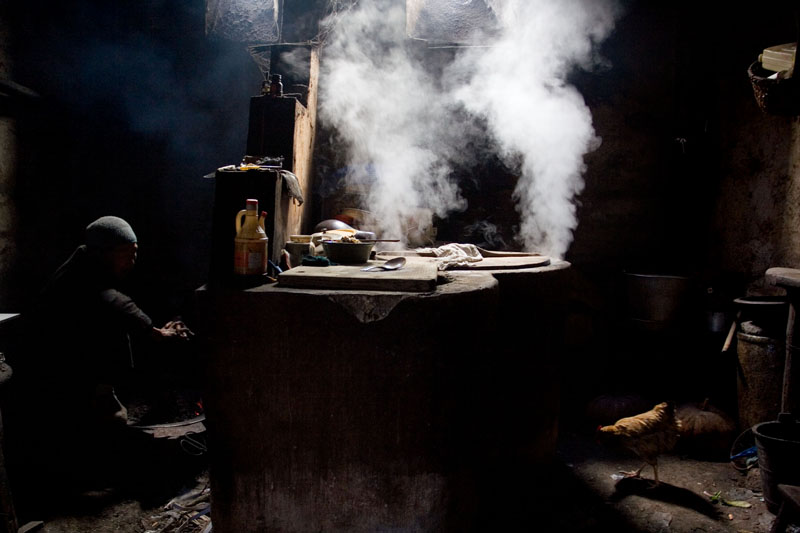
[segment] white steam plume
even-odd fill
[[[405,36],[405,12],[402,4],[388,0],[369,0],[340,15],[321,57],[320,114],[346,139],[350,164],[348,178],[352,184],[368,183],[367,208],[377,215],[380,230],[389,236],[403,237],[405,221],[422,207],[441,217],[465,206],[457,187],[449,178],[451,168],[438,140],[448,118],[442,93],[434,86],[434,81],[410,54]],[[423,226],[431,220],[422,220]]]
[[[577,222],[574,198],[583,188],[584,155],[598,146],[600,141],[595,135],[590,111],[578,91],[566,83],[566,78],[575,65],[589,67],[593,58],[593,45],[607,36],[613,26],[616,10],[611,2],[588,0],[491,0],[490,5],[497,15],[501,30],[491,47],[465,50],[449,70],[454,95],[470,112],[485,118],[503,158],[519,167],[520,176],[514,193],[521,222],[519,238],[525,248],[561,258],[568,249]]]
[[[449,180],[450,162],[466,149],[467,135],[453,137],[462,110],[483,121],[500,157],[520,174],[514,195],[521,222],[518,238],[524,248],[557,257],[565,255],[577,224],[575,197],[583,190],[584,155],[600,144],[592,125],[592,116],[580,93],[566,81],[573,68],[592,66],[595,45],[610,33],[617,13],[615,0],[485,0],[497,17],[498,32],[484,39],[491,46],[464,48],[444,70],[441,83],[431,78],[417,59],[407,53],[403,4],[397,0],[368,0],[339,15],[321,59],[325,81],[320,88],[320,112],[347,141],[351,163],[374,163],[378,175],[369,193],[369,208],[388,224],[382,230],[397,232],[406,216],[418,207],[428,207],[441,216],[464,206],[456,186]]]

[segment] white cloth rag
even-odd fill
[[[437,258],[438,270],[444,270],[458,266],[465,266],[482,260],[483,258],[477,246],[470,244],[451,243],[435,248],[417,248],[415,251],[420,254],[428,254],[433,253]]]
[[[283,179],[288,192],[288,196],[294,199],[297,206],[303,205],[304,200],[302,191],[297,176],[288,170],[278,170]]]

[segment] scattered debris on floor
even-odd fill
[[[733,500],[727,499],[722,496],[722,491],[718,491],[712,494],[707,491],[703,491],[704,494],[708,496],[713,503],[720,503],[727,506],[746,508],[752,507],[752,504],[746,501],[742,500]]]
[[[173,499],[162,507],[160,512],[142,521],[146,533],[212,533],[212,527],[210,512],[210,487],[206,484],[201,487],[197,487]]]

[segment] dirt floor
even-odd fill
[[[758,467],[741,473],[728,462],[703,461],[675,455],[661,457],[659,472],[661,486],[651,487],[652,469],[644,470],[645,479],[620,479],[619,471],[636,469],[641,462],[626,452],[602,447],[586,436],[562,431],[557,457],[552,467],[520,472],[521,482],[513,486],[491,488],[495,509],[484,513],[484,522],[477,529],[483,531],[587,532],[599,531],[632,532],[672,532],[767,533],[775,517],[763,501],[761,480]],[[124,495],[99,492],[85,495],[81,501],[64,502],[60,509],[41,516],[23,518],[43,520],[45,524],[37,530],[46,533],[87,533],[105,532],[140,533],[157,530],[154,524],[160,520],[163,526],[166,514],[165,506],[172,497],[165,494],[147,503]],[[196,497],[206,486],[208,479],[207,469],[184,478],[182,486],[174,485],[173,496],[185,495]],[[746,502],[747,508],[714,503],[708,495],[718,493],[726,500]],[[181,531],[196,532],[208,523],[205,518]],[[501,516],[501,529],[494,528],[493,520]],[[800,532],[800,528],[792,527],[789,531]]]
[[[19,518],[21,528],[29,527],[31,531],[43,533],[142,533],[146,531],[163,531],[189,533],[201,532],[211,519],[202,512],[208,510],[209,498],[207,469],[193,476],[187,476],[181,486],[173,488],[169,496],[165,493],[156,498],[137,497],[123,491],[109,489],[87,491],[51,505],[34,510]],[[160,483],[156,478],[154,484]]]
[[[634,470],[642,464],[637,458],[623,451],[606,449],[575,435],[562,436],[558,457],[565,470],[569,472],[588,497],[583,516],[605,517],[611,527],[616,523],[625,528],[615,530],[658,532],[768,532],[775,517],[768,511],[762,495],[762,483],[758,467],[741,472],[729,462],[705,461],[677,455],[665,455],[659,461],[659,476],[661,483],[657,488],[652,486],[653,472],[648,466],[643,472],[643,479],[620,479],[620,471]],[[715,502],[708,496],[718,493],[726,501],[743,502],[750,507],[737,507]],[[595,530],[590,518],[575,529],[567,528],[562,530],[586,531]],[[576,506],[575,511],[579,513],[582,506]]]

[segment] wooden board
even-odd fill
[[[419,261],[408,261],[404,267],[398,270],[364,272],[360,270],[368,265],[341,265],[321,267],[317,266],[300,266],[286,271],[278,275],[279,285],[293,288],[398,291],[425,292],[435,290],[437,278],[437,265],[432,261]],[[381,265],[384,261],[369,261],[369,265]]]
[[[484,257],[481,261],[462,266],[458,266],[451,268],[454,270],[491,270],[514,269],[531,268],[549,265],[551,260],[546,256],[518,256],[514,257],[510,256],[508,257]]]
[[[536,254],[529,254],[518,252],[489,252],[490,256],[484,256],[481,261],[470,263],[467,265],[453,267],[447,270],[494,270],[513,269],[532,268],[550,265],[550,257]],[[411,258],[416,257],[427,257],[434,258],[434,254],[420,254],[414,251],[385,251],[378,254],[378,258],[387,258],[400,255]],[[483,249],[480,253],[484,254]]]

